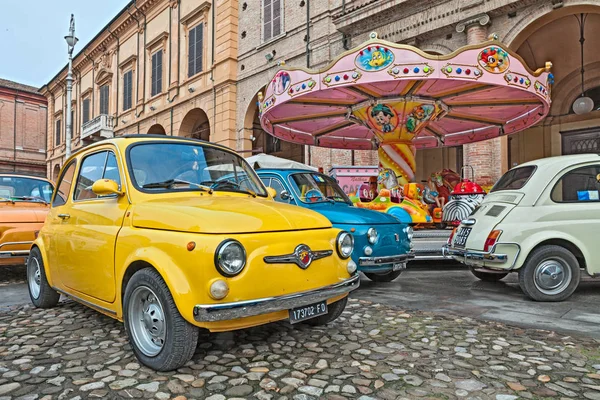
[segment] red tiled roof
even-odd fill
[[[41,95],[41,93],[39,93],[39,88],[23,84],[22,84],[12,81],[0,78],[0,87],[3,87],[16,90],[32,93]]]

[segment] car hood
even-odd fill
[[[131,208],[132,222],[135,227],[200,233],[221,234],[231,234],[331,228],[332,224],[323,216],[313,211],[294,206],[278,203],[270,199],[215,195],[198,197],[194,196],[151,200],[139,203]]]
[[[44,223],[49,207],[42,203],[18,202],[12,203],[8,202],[4,203],[0,203],[0,223],[7,223],[11,224],[18,223]]]
[[[344,203],[338,202],[334,204],[330,202],[325,203],[311,204],[309,208],[320,213],[327,217],[333,224],[351,224],[360,225],[391,224],[397,224],[400,222],[391,215],[381,212],[350,206]]]

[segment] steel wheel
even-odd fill
[[[548,295],[553,295],[561,293],[570,284],[572,277],[571,270],[564,259],[558,257],[545,260],[537,266],[534,272],[534,283],[537,289],[542,293]]]
[[[146,286],[140,286],[135,288],[131,296],[131,300],[129,304],[128,317],[132,338],[141,352],[148,357],[153,357],[160,353],[165,343],[166,335],[166,328],[165,315],[162,304],[152,289]]]
[[[28,281],[30,293],[33,298],[38,299],[40,295],[41,289],[41,268],[37,258],[30,257],[28,262],[30,267],[27,269],[28,273]]]

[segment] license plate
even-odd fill
[[[464,228],[460,228],[454,241],[454,246],[457,247],[465,247],[467,239],[470,233],[472,228],[468,228],[462,227]]]
[[[394,263],[393,266],[393,271],[396,271],[406,269],[406,264],[402,263]]]
[[[325,300],[320,302],[289,310],[289,319],[292,324],[307,320],[321,315],[327,314],[327,304]]]

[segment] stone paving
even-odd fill
[[[69,300],[50,310],[37,310],[28,305],[0,311],[0,399],[50,399],[119,398],[194,399],[338,399],[494,399],[498,400],[564,398],[600,399],[600,353],[597,340],[586,337],[568,337],[547,331],[529,330],[453,316],[410,311],[352,298],[343,316],[327,327],[313,328],[302,324],[294,326],[281,322],[246,330],[201,336],[196,354],[186,366],[173,373],[158,373],[139,365],[131,351],[122,324]]]

